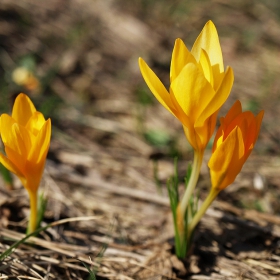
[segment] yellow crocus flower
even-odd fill
[[[4,146],[6,155],[0,153],[0,161],[6,168],[18,176],[25,188],[29,192],[31,213],[29,227],[29,232],[35,231],[37,224],[37,192],[41,179],[50,143],[51,131],[51,119],[46,120],[42,114],[43,113],[38,112],[30,99],[25,94],[21,93],[17,97],[14,104],[12,112],[12,116],[3,113],[0,118],[1,136]]]
[[[228,97],[232,86],[234,77],[232,69],[229,67],[224,71],[223,59],[217,31],[212,21],[208,21],[199,35],[194,44],[190,52],[180,38],[176,40],[172,55],[170,71],[170,87],[169,92],[164,86],[157,76],[149,67],[142,58],[139,58],[139,66],[144,79],[152,92],[161,104],[176,117],[182,122],[187,139],[195,151],[204,151],[207,144],[214,131],[218,111]]]
[[[178,230],[180,233],[181,239],[185,238],[185,226],[184,219],[188,204],[192,195],[198,179],[205,148],[214,131],[218,112],[221,107],[229,96],[233,83],[234,78],[233,71],[230,66],[224,71],[223,58],[217,30],[212,21],[208,21],[197,38],[190,52],[180,38],[176,40],[171,59],[170,74],[170,87],[168,91],[160,80],[141,57],[139,60],[139,64],[142,75],[148,86],[160,103],[182,123],[186,137],[194,150],[194,159],[192,167],[192,173],[185,192],[180,202],[177,207],[177,216],[176,221]]]

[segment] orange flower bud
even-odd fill
[[[212,187],[218,190],[221,190],[225,188],[233,182],[250,154],[258,137],[262,120],[265,111],[262,111],[255,117],[251,111],[242,112],[241,101],[237,101],[228,112],[226,116],[220,119],[221,124],[218,130],[213,144],[212,155],[208,164],[210,171]]]

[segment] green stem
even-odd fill
[[[179,237],[182,245],[182,240],[186,238],[185,227],[186,229],[185,222],[185,215],[189,202],[197,183],[203,158],[203,155],[204,151],[194,151],[194,158],[192,166],[192,170],[190,178],[186,189],[182,199],[180,203],[178,204],[176,213],[177,219],[176,218],[177,224],[177,228],[179,233]]]
[[[30,216],[29,223],[27,231],[27,234],[29,234],[33,232],[37,229],[37,191],[33,192],[32,191],[28,191],[30,200]]]
[[[202,217],[205,213],[208,208],[216,197],[220,191],[220,190],[215,188],[211,188],[211,190],[207,197],[203,203],[199,210],[194,217],[188,227],[188,235],[187,233],[188,238],[191,236],[193,231]]]

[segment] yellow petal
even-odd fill
[[[31,148],[30,151],[28,158],[28,161],[32,162],[35,164],[40,164],[40,162],[44,161],[46,157],[49,147],[50,143],[51,131],[51,121],[52,120],[48,119],[43,126],[39,132],[36,138],[35,142]]]
[[[236,127],[221,144],[217,147],[215,151],[212,155],[209,161],[208,165],[210,169],[212,187],[220,190],[225,188],[234,181],[236,177],[240,171],[243,165],[244,161],[243,157],[244,153],[244,145],[241,132],[239,128],[240,127]]]
[[[11,132],[11,128],[15,121],[13,118],[6,114],[2,114],[1,117],[0,121],[1,123],[1,130],[0,132],[3,143],[5,144],[7,143],[7,139],[11,136],[9,136]]]
[[[12,148],[8,146],[5,146],[5,152],[7,157],[17,168],[24,176],[26,176],[25,169],[27,159],[28,158],[24,157],[15,150]]]
[[[199,148],[204,150],[206,147],[215,129],[216,125],[216,121],[218,113],[218,111],[217,111],[211,115],[206,121],[205,119],[204,125],[201,127],[196,127],[194,128],[197,135],[197,138],[199,138],[199,141],[196,141],[200,143],[200,147]]]
[[[153,72],[142,58],[139,58],[139,64],[140,70],[145,81],[150,89],[154,95],[163,106],[174,115],[175,115],[176,110],[173,105],[171,101],[169,93],[154,72]]]
[[[214,113],[221,108],[221,107],[227,99],[230,93],[233,83],[234,78],[232,68],[228,67],[223,80],[218,90],[215,94],[209,94],[209,98],[211,95],[211,101],[209,100],[200,115],[195,124],[196,127],[200,127],[204,125],[205,120],[207,119]]]
[[[188,141],[195,151],[198,151],[199,149],[200,143],[198,138],[197,140],[197,135],[196,135],[193,127],[191,126],[187,126],[183,125],[184,132],[186,137]]]
[[[50,143],[51,129],[51,122],[49,118],[45,123],[42,128],[39,132],[35,143],[30,153],[30,156],[27,161],[26,164],[25,170],[27,175],[28,187],[31,191],[37,191],[38,188],[40,184],[41,179],[44,169],[46,158],[48,151]]]
[[[181,123],[188,128],[189,128],[194,125],[191,122],[190,118],[186,114],[181,107],[181,106],[178,102],[173,91],[172,87],[170,87],[170,96],[172,103],[176,109],[176,113],[175,111],[174,114]]]
[[[14,104],[12,112],[12,118],[14,118],[20,125],[24,126],[26,125],[28,121],[36,110],[34,105],[27,95],[20,93],[17,97]]]
[[[215,80],[217,78],[221,75],[219,74],[224,72],[223,59],[218,34],[215,26],[212,21],[208,21],[200,34],[197,38],[195,42],[191,51],[192,55],[193,54],[197,61],[199,61],[201,49],[204,49],[207,53],[209,57],[211,64],[213,68],[213,75]]]
[[[214,81],[212,69],[209,58],[205,50],[202,49],[200,56],[200,60],[199,61],[205,77],[211,85],[213,88],[214,84]]]
[[[5,145],[6,148],[7,146],[15,151],[19,154],[25,159],[27,159],[29,151],[30,151],[32,145],[31,138],[27,130],[22,126],[17,123],[14,123],[11,128],[11,131],[7,140],[7,142]],[[10,159],[13,161],[11,158]]]
[[[212,153],[214,153],[217,147],[222,143],[223,139],[224,132],[223,131],[223,125],[221,124],[218,129],[215,136],[213,143],[212,149]]]
[[[3,165],[4,166],[10,171],[16,175],[20,178],[24,178],[24,175],[23,174],[13,162],[1,153],[0,154],[0,161]]]
[[[215,93],[209,82],[205,78],[203,74],[196,65],[192,63],[188,63],[182,70],[177,78],[172,82],[171,87],[171,94],[174,94],[175,98],[185,114],[190,118],[190,122],[194,124],[210,101],[213,97]]]
[[[185,65],[190,62],[195,63],[193,64],[197,63],[195,59],[191,53],[189,51],[182,40],[178,38],[179,39],[176,39],[172,55],[170,70],[170,82],[172,82],[179,74]]]
[[[1,134],[3,142],[5,146],[10,148],[15,151],[26,159],[28,154],[28,152],[31,146],[31,139],[29,134],[27,130],[22,126],[15,122],[13,118],[6,114],[2,114],[1,119],[1,125],[2,129]]]
[[[42,113],[37,111],[31,116],[31,117],[26,125],[26,129],[31,133],[36,136],[41,129],[42,127],[45,123],[46,122],[44,117]]]

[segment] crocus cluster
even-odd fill
[[[235,104],[225,118],[221,118],[221,126],[217,132],[213,147],[213,153],[208,165],[210,169],[212,188],[204,206],[199,210],[193,218],[189,219],[188,224],[185,223],[186,212],[195,187],[197,183],[205,149],[215,129],[218,112],[229,96],[233,84],[234,76],[231,68],[224,69],[222,53],[216,28],[212,21],[208,21],[197,38],[190,52],[180,38],[176,40],[172,55],[170,69],[170,86],[168,91],[160,80],[141,57],[138,61],[142,75],[148,86],[154,95],[163,106],[181,122],[187,139],[194,151],[194,157],[191,175],[185,192],[176,209],[175,230],[179,232],[178,239],[188,239],[202,215],[215,197],[219,192],[233,182],[253,148],[259,133],[263,112],[256,117],[250,112],[242,112],[240,101]]]
[[[26,190],[27,190],[30,198],[30,207],[31,211],[28,231],[33,232],[37,226],[37,193],[43,172],[47,154],[50,145],[51,129],[51,119],[45,120],[43,114],[37,111],[32,102],[25,94],[21,93],[16,98],[12,111],[12,115],[2,114],[0,118],[0,134],[4,145],[5,155],[0,153],[0,162],[9,170],[18,176]]]

